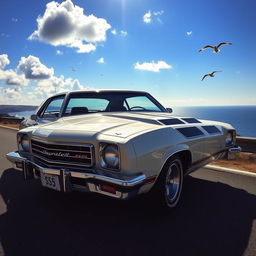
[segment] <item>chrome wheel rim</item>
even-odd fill
[[[167,172],[165,186],[165,192],[166,198],[168,203],[171,204],[175,203],[175,202],[179,195],[181,184],[181,168],[179,162],[175,161],[170,166]]]

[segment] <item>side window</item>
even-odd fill
[[[54,118],[58,117],[59,113],[60,113],[60,109],[62,105],[64,98],[64,96],[60,97],[57,97],[52,99],[46,107],[42,114],[41,115],[42,118]]]
[[[143,110],[150,111],[160,111],[160,109],[150,100],[147,97],[143,96],[138,96],[134,97],[131,97],[126,99],[126,101],[128,105],[130,110],[139,111]]]

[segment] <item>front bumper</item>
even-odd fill
[[[138,193],[140,188],[145,185],[147,180],[145,175],[141,174],[136,176],[131,179],[118,179],[111,177],[103,175],[81,171],[76,171],[65,168],[58,169],[52,168],[46,168],[39,165],[23,157],[17,152],[9,152],[6,156],[9,161],[15,164],[17,168],[21,169],[23,171],[24,179],[27,180],[35,178],[40,178],[42,174],[47,174],[51,175],[58,176],[60,185],[60,190],[64,192],[68,192],[74,190],[79,190],[87,192],[91,192],[103,194],[108,196],[121,199],[125,199],[134,196]]]
[[[230,160],[235,159],[237,155],[241,152],[241,147],[237,146],[234,146],[228,149],[227,159]]]

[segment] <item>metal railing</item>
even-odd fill
[[[237,136],[236,139],[236,145],[241,147],[242,151],[243,152],[247,152],[256,153],[256,138],[249,137],[245,137]]]
[[[0,122],[5,123],[20,123],[23,119],[24,121],[24,118],[14,117],[0,117]]]

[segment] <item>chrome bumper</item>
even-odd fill
[[[228,149],[227,159],[231,159],[230,160],[235,158],[237,154],[239,154],[241,151],[241,147],[237,146],[235,146]]]
[[[26,180],[40,177],[41,173],[54,175],[59,176],[61,185],[61,191],[68,192],[72,190],[81,190],[87,192],[91,192],[103,194],[109,196],[116,198],[124,199],[128,198],[137,194],[141,186],[143,186],[146,182],[146,176],[142,174],[128,180],[118,179],[107,176],[97,174],[93,173],[75,171],[67,168],[56,169],[54,168],[46,168],[39,165],[23,157],[17,152],[11,152],[5,155],[9,161],[15,164],[17,168],[21,168],[23,172],[25,181]],[[115,192],[108,192],[101,189],[103,184],[113,187]],[[84,184],[76,184],[74,180],[82,182]]]

